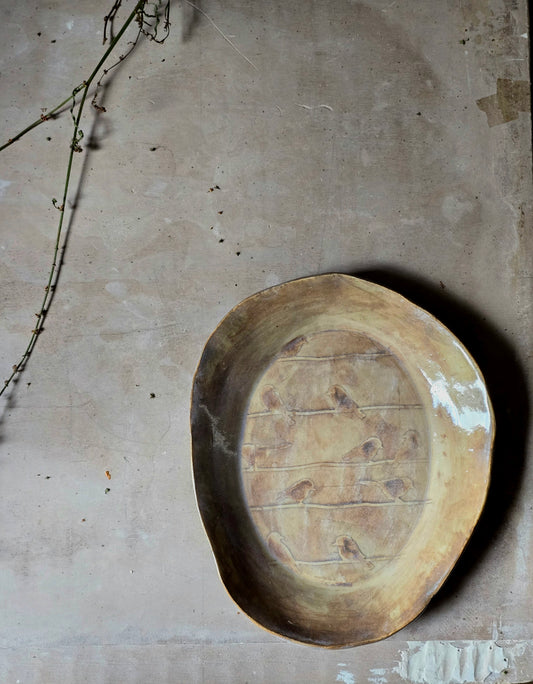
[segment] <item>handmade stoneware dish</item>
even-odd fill
[[[198,505],[223,583],[237,604],[255,621],[272,632],[305,643],[329,647],[353,646],[385,638],[414,619],[438,590],[463,550],[483,507],[489,480],[494,424],[489,398],[479,369],[459,341],[434,318],[398,294],[370,282],[343,275],[331,274],[296,280],[265,290],[243,301],[224,318],[207,343],[195,377],[192,398],[193,469]]]

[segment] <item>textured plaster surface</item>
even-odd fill
[[[528,456],[528,373],[531,369],[531,163],[527,8],[524,0],[478,0],[474,2],[302,1],[294,3],[202,0],[201,7],[243,54],[236,52],[204,15],[193,15],[190,5],[172,5],[172,34],[163,47],[145,43],[115,73],[102,95],[107,112],[96,119],[88,110],[83,126],[92,148],[76,158],[76,174],[83,173],[59,288],[31,363],[0,414],[0,680],[4,682],[374,682],[526,682],[533,680],[532,469]],[[482,368],[494,403],[497,428],[493,479],[485,512],[471,542],[446,584],[419,618],[388,640],[348,651],[324,651],[286,642],[254,625],[229,598],[221,584],[196,507],[190,466],[189,401],[192,377],[206,339],[224,314],[243,298],[287,279],[331,271],[354,274],[394,288],[434,314],[462,340]],[[25,346],[46,280],[57,215],[50,198],[60,195],[71,129],[67,112],[0,154],[0,358],[6,377]],[[1,126],[6,139],[65,97],[89,72],[100,56],[105,2],[8,3],[3,0],[0,28]]]

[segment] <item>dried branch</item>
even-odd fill
[[[167,37],[170,24],[168,20],[170,0],[165,3],[164,12],[165,19],[164,26],[166,33],[163,39],[157,39],[157,30],[162,3],[157,1],[153,15],[145,13],[146,0],[139,0],[115,37],[113,30],[114,20],[123,0],[115,0],[110,12],[104,19],[104,44],[107,39],[107,27],[110,32],[110,42],[109,46],[88,78],[73,89],[72,94],[46,114],[42,113],[41,117],[0,147],[0,151],[6,148],[38,125],[54,117],[55,114],[70,102],[70,111],[74,128],[70,144],[64,185],[60,204],[55,197],[52,201],[53,205],[60,212],[51,266],[40,309],[36,314],[37,322],[32,330],[29,342],[18,363],[12,366],[12,371],[0,389],[0,396],[6,391],[18,373],[24,369],[35,346],[38,337],[43,330],[43,326],[59,276],[61,265],[60,254],[62,243],[65,210],[72,172],[74,153],[80,153],[84,150],[81,145],[83,134],[80,124],[89,89],[108,58],[127,29],[134,20],[139,24],[139,31],[129,50],[114,64],[104,70],[96,85],[96,91],[91,103],[99,112],[106,109],[97,104],[95,98],[102,80],[113,68],[127,57],[135,47],[141,33],[159,43]],[[76,102],[77,93],[81,93],[80,102]],[[155,19],[154,23],[150,23],[147,19]]]

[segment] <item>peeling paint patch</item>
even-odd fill
[[[387,670],[383,668],[374,668],[370,670],[370,674],[367,681],[371,684],[388,684],[387,675]]]
[[[350,671],[346,670],[340,670],[337,675],[336,680],[337,682],[341,682],[344,684],[355,684],[355,680],[354,676]]]
[[[486,113],[489,127],[491,127],[512,121],[518,118],[520,112],[526,112],[530,111],[530,85],[528,81],[505,79],[498,78],[497,81],[497,89],[496,94],[476,100],[477,107]]]
[[[513,662],[513,658],[522,654],[526,648],[526,642],[517,642],[510,644],[489,640],[485,641],[447,641],[408,642],[408,649],[399,652],[400,660],[398,666],[392,669],[405,680],[413,684],[465,684],[475,682],[483,682],[493,675],[505,674]]]

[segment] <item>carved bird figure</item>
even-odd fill
[[[291,551],[282,535],[277,532],[271,532],[267,538],[267,542],[268,548],[272,555],[296,573],[299,574],[300,571]]]
[[[256,453],[256,448],[254,444],[243,444],[241,448],[241,455],[247,469],[253,470],[255,465]]]
[[[280,503],[303,503],[310,495],[316,491],[315,485],[311,479],[306,478],[298,481],[288,487],[278,495],[277,500]]]
[[[399,461],[409,460],[415,458],[418,454],[420,443],[420,436],[417,430],[411,429],[405,432],[400,439],[398,450],[395,455],[394,460]]]
[[[333,407],[337,411],[345,413],[352,413],[362,420],[367,416],[358,406],[356,402],[351,398],[346,390],[341,385],[334,385],[329,388],[327,393],[331,400]]]
[[[279,411],[283,409],[283,403],[277,390],[273,385],[265,385],[262,389],[261,395],[261,399],[264,405],[268,411]]]
[[[406,477],[400,477],[380,482],[384,488],[384,489],[389,495],[395,499],[401,499],[413,486],[413,482],[410,478]]]
[[[298,336],[286,344],[283,348],[281,352],[281,356],[285,357],[289,357],[297,355],[303,345],[307,342],[307,338],[304,336]]]
[[[362,461],[375,461],[379,451],[383,449],[383,445],[381,441],[378,437],[374,436],[365,440],[342,456],[342,462],[351,462],[359,460]]]
[[[347,535],[341,535],[336,538],[335,543],[337,547],[339,555],[342,560],[359,561],[364,561],[368,568],[374,567],[373,563],[367,559],[365,555],[353,538]]]

